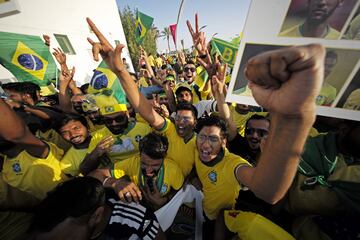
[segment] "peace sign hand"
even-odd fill
[[[195,14],[195,33],[194,31],[191,24],[189,20],[187,20],[187,24],[188,28],[193,40],[193,43],[196,49],[198,50],[199,54],[203,55],[206,54],[206,44],[205,33],[203,32],[199,32],[198,20],[198,16],[199,15]]]
[[[90,28],[98,38],[99,42],[94,42],[91,38],[87,38],[88,41],[92,46],[93,57],[95,61],[99,61],[99,55],[98,57],[99,53],[103,59],[111,70],[116,74],[127,70],[123,63],[121,59],[121,55],[122,49],[126,46],[122,44],[118,44],[115,49],[112,46],[96,26],[90,19],[91,18],[86,18]]]

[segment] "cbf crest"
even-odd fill
[[[217,173],[215,171],[211,171],[208,175],[209,180],[213,183],[215,184],[217,181]]]

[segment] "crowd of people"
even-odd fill
[[[142,47],[137,73],[130,73],[128,64],[121,54],[124,44],[113,47],[91,20],[86,19],[97,40],[87,39],[93,48],[94,60],[98,60],[100,55],[109,68],[118,77],[128,103],[116,101],[109,96],[89,93],[89,84],[77,87],[73,78],[76,68],[68,69],[66,55],[59,49],[54,49],[53,55],[61,66],[58,96],[44,98],[36,84],[28,82],[14,82],[1,84],[6,94],[0,101],[0,167],[0,239],[167,239],[167,233],[161,228],[155,212],[171,202],[189,184],[203,193],[203,239],[232,239],[235,235],[240,239],[345,239],[359,238],[358,221],[360,210],[360,170],[359,166],[360,126],[359,122],[330,118],[315,118],[316,102],[323,84],[326,50],[319,44],[289,47],[263,53],[249,60],[245,73],[254,98],[263,108],[225,102],[228,68],[219,55],[211,53],[203,32],[199,31],[198,16],[195,17],[195,29],[188,20],[187,25],[194,43],[194,52],[190,54],[180,51],[174,55],[148,54]]]

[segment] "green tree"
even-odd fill
[[[160,33],[159,37],[163,37],[164,41],[166,39],[167,41],[169,53],[171,52],[170,45],[170,39],[169,41],[171,34],[171,32],[169,27],[165,27],[161,33]]]
[[[127,6],[121,11],[119,11],[122,24],[127,43],[127,47],[128,47],[130,55],[135,71],[139,69],[139,65],[140,49],[135,40],[136,10],[131,10],[129,6]],[[155,26],[153,25],[146,35],[142,44],[142,46],[148,54],[152,54],[155,55],[157,51],[156,40],[159,34],[159,32]]]

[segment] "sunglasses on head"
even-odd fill
[[[267,137],[269,132],[268,131],[264,129],[254,128],[248,128],[245,130],[245,134],[248,135],[252,135],[256,132],[261,138],[263,137]]]
[[[103,117],[103,122],[106,124],[112,124],[113,122],[114,121],[118,123],[122,123],[125,122],[127,117],[124,115],[121,115],[117,116],[113,118]]]
[[[186,72],[190,70],[191,72],[195,72],[196,69],[194,68],[185,67],[184,70],[184,72]]]

